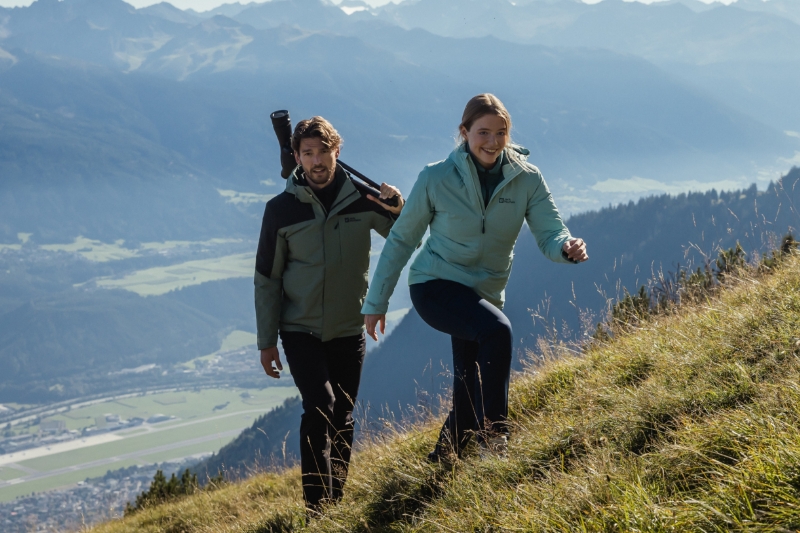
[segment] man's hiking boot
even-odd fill
[[[457,459],[457,455],[450,450],[443,450],[437,445],[434,450],[430,452],[427,456],[427,461],[434,464],[439,464],[448,467],[452,465]]]
[[[483,440],[479,444],[479,453],[481,458],[484,459],[493,457],[502,458],[506,458],[508,454],[508,437],[504,435],[497,435],[499,436],[489,437]]]

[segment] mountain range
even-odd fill
[[[633,288],[654,261],[670,270],[700,230],[687,228],[689,217],[727,216],[716,196],[686,196],[703,202],[672,217],[655,218],[660,200],[648,200],[631,226],[616,220],[636,211],[602,211],[603,206],[658,191],[743,189],[756,180],[760,190],[745,192],[741,205],[723,202],[735,212],[762,193],[770,180],[789,170],[800,144],[800,116],[795,116],[800,29],[793,3],[780,0],[713,7],[691,1],[647,5],[609,0],[591,6],[566,0],[490,1],[423,0],[373,8],[354,3],[340,7],[322,0],[277,0],[260,4],[231,4],[206,13],[179,10],[165,3],[138,10],[120,0],[39,0],[26,8],[0,9],[0,246],[19,246],[20,234],[27,237],[19,258],[4,257],[0,297],[0,353],[10,375],[48,379],[31,367],[32,355],[48,354],[77,365],[116,365],[110,339],[137,337],[126,356],[146,363],[164,349],[177,359],[204,355],[229,327],[253,327],[248,280],[209,282],[161,296],[143,297],[92,288],[91,279],[123,276],[145,266],[168,264],[176,258],[113,261],[99,265],[64,255],[42,255],[42,245],[73,242],[79,236],[111,242],[196,241],[220,237],[255,240],[265,199],[281,191],[277,145],[267,116],[275,109],[289,109],[295,121],[318,113],[329,118],[344,136],[343,159],[374,179],[394,183],[407,193],[423,165],[448,156],[464,103],[475,93],[491,91],[503,98],[514,119],[513,139],[531,150],[530,161],[540,167],[573,231],[596,243],[591,267],[556,270],[540,261],[525,231],[517,250],[518,264],[510,284],[508,308],[523,348],[536,332],[527,310],[536,307],[548,291],[552,319],[576,327],[569,276],[592,269],[575,282],[580,307],[600,313],[606,301],[595,294],[594,283],[601,279],[609,295],[618,280]],[[422,333],[412,311],[374,360],[404,351],[397,339]],[[85,316],[85,330],[75,331],[67,317]],[[733,238],[721,233],[706,242],[709,248]],[[668,250],[658,247],[658,235],[675,238]],[[423,365],[432,354],[414,349]],[[633,233],[658,223],[648,236]],[[614,258],[631,268],[614,270]],[[194,339],[184,344],[177,331]],[[229,291],[229,305],[219,305]]]
[[[607,180],[643,177],[666,185],[678,176],[699,182],[728,181],[741,186],[743,177],[773,166],[780,157],[791,158],[800,142],[782,132],[798,130],[791,101],[798,84],[792,75],[800,27],[788,18],[731,7],[695,12],[681,4],[647,6],[607,0],[591,7],[573,2],[463,2],[428,0],[345,14],[343,10],[321,0],[282,0],[232,8],[208,19],[161,4],[138,10],[120,0],[38,0],[29,7],[0,10],[0,112],[2,116],[0,172],[5,178],[0,198],[6,214],[0,238],[13,243],[18,231],[33,232],[33,239],[72,239],[81,228],[105,239],[143,236],[156,217],[169,221],[173,233],[252,233],[258,212],[233,213],[217,189],[267,194],[279,192],[277,152],[268,119],[271,110],[288,107],[295,118],[322,113],[340,129],[345,139],[343,158],[373,178],[392,182],[407,191],[422,165],[447,156],[464,101],[480,91],[497,92],[513,112],[517,142],[527,146],[568,213],[577,212],[639,193],[596,187]],[[733,97],[739,78],[717,70],[733,61],[747,61],[771,72],[751,93],[783,113],[755,109]],[[456,6],[470,31],[459,33],[443,22]],[[45,211],[31,187],[46,180],[51,201]],[[713,72],[719,83],[689,74],[692,69]],[[698,57],[693,49],[708,49],[712,44],[714,60]],[[203,225],[191,217],[201,208],[210,214]],[[479,22],[492,10],[495,29]],[[90,205],[109,207],[107,213],[93,213]],[[132,223],[125,227],[116,220],[119,214]],[[145,204],[151,198],[160,218]],[[632,43],[614,41],[624,33]],[[134,210],[123,199],[136,198]],[[779,63],[768,69],[767,56]],[[669,39],[682,27],[681,39]]]

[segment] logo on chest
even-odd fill
[[[361,219],[356,217],[345,217],[344,220],[345,223],[356,222],[361,222]]]
[[[516,202],[511,198],[504,198],[500,197],[499,199],[499,203],[504,204],[502,203],[508,204],[512,204]]]

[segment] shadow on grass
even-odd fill
[[[246,530],[246,533],[292,533],[301,530],[306,524],[306,518],[303,512],[292,509],[279,511],[268,520],[251,529]]]
[[[382,491],[364,511],[364,531],[375,531],[371,528],[381,528],[399,522],[408,522],[416,515],[429,503],[443,493],[445,482],[453,477],[454,467],[449,468],[441,467],[430,471],[425,478],[415,478],[411,476],[401,476],[397,475],[384,486]]]

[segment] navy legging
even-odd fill
[[[513,340],[511,325],[507,317],[496,307],[481,297],[472,289],[464,285],[448,280],[434,280],[410,286],[410,295],[415,308],[423,320],[435,329],[451,335],[454,367],[453,406],[443,426],[436,451],[442,452],[449,448],[460,454],[474,432],[481,441],[486,433],[507,434],[508,392]]]

